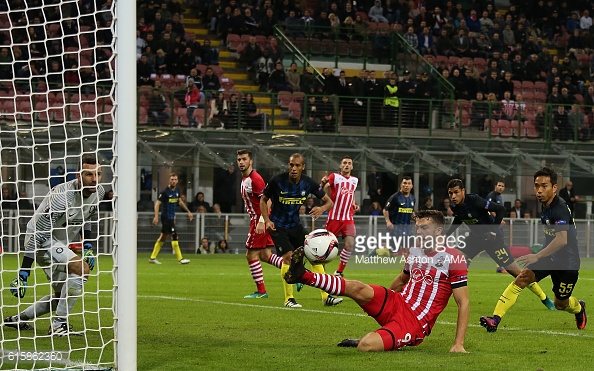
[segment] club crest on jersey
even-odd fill
[[[469,218],[472,218],[472,214],[470,212],[468,215]]]
[[[549,219],[546,219],[545,224],[550,225],[550,223]]]
[[[425,284],[432,285],[433,283],[433,279],[434,278],[429,275],[424,275],[422,270],[418,268],[416,268],[411,271],[411,273],[410,277],[415,281],[419,282],[423,281]]]
[[[342,195],[347,194],[353,194],[353,191],[346,187],[341,187],[340,191]]]
[[[301,196],[305,196],[305,191],[302,191],[301,194]],[[320,189],[321,189],[321,188],[320,187]]]
[[[445,258],[442,256],[438,256],[440,257],[437,257],[436,261],[435,266],[439,268],[443,267],[444,261],[445,263]]]

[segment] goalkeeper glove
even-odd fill
[[[88,263],[89,268],[92,272],[95,266],[95,259],[91,244],[89,243],[84,243],[83,246],[84,249],[83,254],[83,260]]]
[[[28,284],[27,281],[29,275],[29,271],[21,270],[18,275],[18,276],[13,279],[10,284],[10,290],[11,294],[15,297],[24,298],[26,293],[26,289]]]

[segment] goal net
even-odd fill
[[[119,88],[116,78],[118,31],[116,1],[97,2],[93,1],[63,0],[37,1],[21,0],[0,3],[0,178],[3,193],[1,202],[2,232],[0,261],[2,292],[0,303],[3,325],[1,331],[0,369],[29,370],[63,369],[74,370],[98,370],[117,369],[118,337],[118,245],[117,206],[123,195],[118,195],[119,184],[118,132]],[[27,280],[26,292],[23,298],[11,283],[20,272],[28,234],[27,224],[44,198],[53,187],[77,179],[83,154],[95,155],[102,172],[101,184],[107,197],[96,204],[97,212],[82,218],[85,230],[84,243],[91,243],[96,263],[79,295],[67,293],[66,298],[77,297],[74,307],[68,310],[67,323],[80,336],[57,336],[48,332],[56,317],[55,305],[49,313],[24,321],[22,313],[48,295],[54,295],[55,279],[49,280],[41,267],[34,262]],[[6,317],[20,315],[18,325],[9,326]],[[133,9],[125,22],[134,23],[135,13]],[[52,225],[53,229],[68,228],[69,225]],[[134,129],[131,139],[135,143],[135,124],[130,124]]]

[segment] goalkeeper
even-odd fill
[[[27,279],[34,261],[43,269],[54,291],[54,296],[46,295],[17,315],[6,317],[3,325],[23,330],[33,330],[32,326],[27,322],[39,316],[55,311],[55,315],[47,335],[62,336],[82,336],[68,325],[68,317],[81,294],[90,269],[94,267],[95,261],[90,245],[86,243],[81,247],[80,239],[83,229],[97,212],[99,201],[103,199],[105,191],[100,184],[102,172],[94,155],[82,155],[76,179],[56,186],[47,194],[27,225],[27,237],[25,241],[25,254],[18,277],[11,283],[13,295],[23,297],[26,292]],[[75,254],[82,249],[83,258]]]

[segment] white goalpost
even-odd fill
[[[3,321],[0,331],[0,370],[137,370],[136,203],[137,199],[136,168],[137,115],[136,102],[136,1],[105,0],[105,7],[94,9],[95,1],[51,0],[0,3],[0,181],[3,191],[0,207],[1,227],[0,273],[1,279],[0,309]],[[56,319],[56,300],[49,299],[56,289],[56,280],[48,278],[36,261],[28,270],[24,262],[25,242],[38,232],[26,226],[35,213],[51,218],[52,209],[34,211],[54,186],[77,181],[82,155],[95,155],[102,170],[101,186],[107,191],[113,191],[113,200],[104,199],[90,207],[97,209],[88,215],[81,206],[67,206],[66,212],[82,208],[82,219],[84,243],[91,243],[95,265],[78,295],[62,290],[63,302],[72,297],[77,299],[67,314],[68,325],[72,327],[70,336],[56,336],[51,327]],[[71,219],[63,225],[52,225],[52,231],[71,228]],[[80,242],[67,240],[68,244]]]

